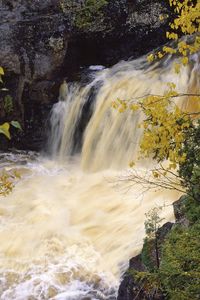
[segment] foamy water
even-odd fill
[[[161,94],[167,89],[167,82],[175,82],[178,90],[182,92],[195,91],[199,86],[199,77],[196,76],[199,68],[195,59],[192,65],[182,69],[180,74],[176,76],[170,59],[150,67],[146,65],[145,58],[134,61],[122,62],[110,69],[96,68],[93,81],[83,87],[78,84],[64,85],[62,89],[62,100],[55,104],[50,115],[50,125],[48,147],[51,159],[38,156],[33,153],[17,153],[0,156],[0,166],[7,170],[16,169],[21,176],[12,193],[0,199],[0,300],[47,300],[116,299],[117,291],[121,276],[127,267],[129,259],[141,250],[144,234],[145,213],[155,206],[163,206],[161,217],[165,218],[164,222],[173,220],[172,203],[180,197],[176,191],[148,190],[144,191],[140,185],[135,185],[124,179],[129,172],[128,163],[137,158],[139,141],[142,133],[137,127],[142,118],[141,114],[128,112],[121,114],[111,108],[112,101],[118,98],[129,99],[147,94]],[[151,174],[152,162],[146,160],[137,164],[136,169],[138,174]],[[178,99],[183,108],[188,106],[188,99],[184,98],[182,102]]]
[[[142,194],[139,188],[127,189],[126,183],[121,180],[121,172],[106,171],[93,174],[83,173],[78,167],[76,162],[60,166],[54,162],[43,159],[23,165],[12,164],[12,168],[16,168],[22,177],[11,194],[6,197],[2,197],[0,203],[0,213],[1,217],[0,228],[0,267],[0,289],[1,299],[83,299],[87,296],[91,299],[115,299],[120,276],[127,266],[129,258],[138,252],[141,247],[144,231],[143,223],[145,219],[144,214],[152,207],[163,204],[167,205],[176,199],[177,195],[172,193],[152,192],[146,196]],[[168,220],[173,219],[172,206],[167,206],[162,215]]]

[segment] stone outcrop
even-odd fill
[[[122,283],[121,283],[119,288],[117,300],[123,300],[144,299],[142,300],[152,299],[146,291],[145,288],[141,288],[135,280],[134,281],[134,276],[131,274],[132,270],[142,272],[147,271],[147,269],[143,262],[142,255],[140,254],[137,256],[132,258],[129,263],[129,268],[124,276]],[[168,234],[171,229],[173,225],[174,224],[169,222],[165,224],[158,230],[158,236],[157,234],[158,239],[159,249],[160,247],[163,243],[167,234]],[[150,258],[154,263],[155,257],[155,248],[154,244],[153,247],[150,242],[146,242],[148,243],[148,248],[150,248]],[[162,300],[164,298],[162,294],[157,294],[154,299]]]
[[[123,59],[135,58],[157,47],[165,42],[165,34],[167,19],[160,21],[159,16],[170,12],[166,1],[154,0],[109,0],[107,5],[103,6],[100,14],[96,13],[87,22],[82,25],[77,21],[85,1],[49,0],[42,1],[34,0],[0,0],[0,65],[4,67],[6,74],[4,78],[5,85],[9,92],[3,92],[0,98],[1,104],[6,93],[12,95],[14,106],[13,113],[7,116],[2,108],[0,114],[1,122],[9,119],[19,119],[24,129],[24,133],[16,139],[14,135],[11,143],[19,148],[32,149],[39,149],[44,138],[45,121],[50,108],[57,99],[58,87],[65,76],[70,81],[75,78],[81,67],[86,67],[92,64],[102,64],[108,66],[112,65]]]
[[[137,281],[134,280],[133,271],[137,271],[142,272],[147,271],[147,268],[144,263],[144,258],[142,258],[142,254],[143,250],[140,254],[135,257],[131,258],[129,262],[129,267],[124,275],[118,291],[118,295],[117,300],[132,300],[134,299],[151,300],[152,298],[145,289],[140,286]],[[185,214],[185,196],[182,196],[179,200],[173,203],[174,212],[175,218],[175,224],[178,224],[185,226],[188,226],[189,222]],[[168,234],[173,227],[174,223],[167,222],[158,230],[157,234],[159,251],[161,251],[162,246]],[[154,251],[155,249],[155,245],[151,246],[151,241],[147,241],[146,246],[150,249],[150,253],[149,258],[155,266],[155,255]],[[161,293],[157,293],[153,299],[161,300],[166,299]],[[144,242],[143,248],[144,249],[145,244]],[[161,252],[159,256],[161,256]]]

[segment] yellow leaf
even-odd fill
[[[158,52],[158,57],[161,58],[165,55],[161,52]]]
[[[188,57],[183,57],[182,60],[181,60],[184,66],[188,64]]]
[[[129,108],[131,109],[129,110],[136,111],[139,109],[139,105],[135,104],[131,104]]]
[[[181,68],[180,64],[176,63],[175,62],[174,67],[175,73],[179,74],[180,72],[180,66]]]
[[[10,124],[7,122],[3,123],[5,124],[0,125],[0,133],[4,134],[8,139],[10,139],[10,137],[11,139],[9,130],[10,128]]]
[[[135,165],[135,161],[134,163],[133,161],[129,163],[130,168],[134,167]]]
[[[4,75],[4,70],[0,65],[0,75]]]
[[[147,61],[150,62],[148,63],[153,62],[154,58],[154,54],[151,54],[147,56]]]
[[[174,89],[176,88],[176,84],[175,84],[172,82],[168,82],[167,85],[169,88]]]
[[[177,166],[176,163],[173,163],[169,165],[169,169],[176,169]]]
[[[159,176],[159,175],[156,171],[152,171],[154,178],[158,178]]]

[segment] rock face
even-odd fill
[[[118,291],[118,295],[117,300],[131,300],[135,299],[150,300],[153,298],[149,294],[134,281],[134,276],[130,273],[136,270],[140,272],[147,271],[147,269],[144,263],[144,258],[142,255],[145,245],[145,241],[144,243],[142,253],[135,257],[132,258],[129,263],[129,268],[124,275]],[[184,226],[188,226],[189,221],[184,213],[185,209],[185,196],[182,196],[179,200],[173,203],[173,206],[176,224],[179,224]],[[158,244],[159,250],[166,238],[167,234],[169,233],[172,228],[174,224],[169,222],[161,227],[157,232]],[[155,265],[155,254],[153,249],[156,249],[154,244],[152,248],[149,240],[146,244],[150,250],[150,258],[151,262]],[[158,293],[153,299],[161,300],[166,299],[163,294]],[[161,254],[160,252],[159,256],[160,258]]]
[[[57,99],[58,87],[64,77],[71,81],[81,67],[86,67],[92,64],[102,64],[108,66],[115,64],[122,59],[135,58],[157,47],[165,42],[165,34],[167,19],[160,21],[159,16],[170,12],[165,0],[110,0],[101,8],[99,13],[94,11],[87,22],[83,22],[81,13],[87,0],[47,0],[43,1],[35,0],[0,0],[0,15],[1,19],[0,30],[0,64],[5,70],[4,82],[10,92],[3,92],[0,98],[2,104],[6,94],[12,95],[14,108],[13,113],[8,115],[1,109],[0,117],[2,122],[9,119],[19,119],[24,129],[24,133],[17,140],[13,137],[12,142],[17,147],[28,149],[39,149],[44,138],[44,131],[45,121],[50,108]]]
[[[134,280],[134,278],[132,274],[131,276],[131,271],[135,270],[141,272],[147,271],[146,267],[143,262],[144,258],[142,258],[142,253],[137,256],[132,258],[129,263],[129,268],[124,276],[122,283],[121,283],[119,288],[117,300],[123,300],[144,299],[142,300],[152,299],[149,295],[145,290],[145,288],[141,288]],[[165,224],[158,230],[158,236],[157,234],[158,241],[158,245],[162,245],[164,241],[166,236],[169,232],[171,229],[173,225],[174,224],[169,222]],[[153,262],[155,258],[154,248],[155,248],[154,244],[153,247],[150,242],[146,242],[149,244],[147,245],[150,250],[150,257]],[[161,300],[165,297],[161,294],[157,294],[153,299],[156,299]]]

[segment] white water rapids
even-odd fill
[[[137,126],[142,116],[128,112],[121,114],[111,108],[111,102],[117,98],[128,99],[148,94],[162,94],[166,87],[166,83],[172,81],[177,84],[177,89],[183,93],[188,91],[196,80],[197,66],[183,67],[179,75],[175,74],[170,59],[159,65],[147,68],[144,59],[134,61],[122,62],[111,68],[97,71],[91,83],[84,87],[77,84],[69,85],[64,100],[54,104],[50,118],[51,125],[48,148],[52,158],[40,157],[24,153],[6,154],[1,156],[1,168],[18,170],[22,177],[17,183],[12,193],[0,199],[0,300],[41,300],[48,299],[57,300],[116,299],[117,291],[121,276],[128,265],[128,260],[140,251],[143,242],[145,213],[152,207],[165,205],[162,214],[166,221],[173,220],[172,202],[178,199],[179,195],[172,191],[154,191],[143,193],[140,186],[130,187],[130,183],[120,179],[127,173],[129,162],[137,157],[138,145],[141,133]],[[145,161],[137,165],[139,173],[151,168],[151,162]]]

